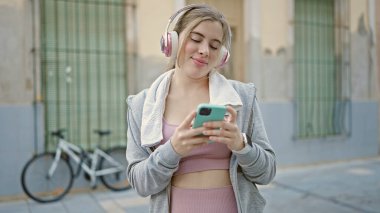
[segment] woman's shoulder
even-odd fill
[[[235,80],[228,80],[228,81],[231,85],[236,91],[240,96],[242,98],[248,97],[247,98],[255,97],[256,93],[256,88],[253,82],[246,83]]]
[[[147,91],[147,89],[145,89],[134,95],[129,95],[126,100],[128,107],[133,108],[141,108],[141,110],[144,103],[146,97]]]

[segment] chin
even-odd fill
[[[205,73],[196,73],[198,74],[190,73],[188,76],[192,79],[201,79],[208,78],[208,76],[209,72]]]
[[[186,64],[186,63],[182,66],[181,70],[182,69],[186,75],[193,79],[197,79],[204,78],[206,76],[211,72],[211,68],[207,67],[204,67],[200,68],[191,64]]]

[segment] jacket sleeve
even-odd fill
[[[134,116],[133,110],[129,105],[128,110],[128,118],[127,116],[128,126],[127,137],[128,141],[126,155],[128,163],[127,170],[127,177],[132,187],[136,190],[138,194],[145,197],[158,193],[165,189],[170,183],[173,173],[177,170],[180,158],[180,157],[174,150],[169,140],[164,144],[159,146],[153,153],[149,153],[147,148],[141,146],[140,135],[140,126],[138,125]]]
[[[251,138],[251,142],[249,147],[249,151],[243,154],[236,154],[238,163],[242,169],[243,173],[247,179],[255,183],[260,184],[267,184],[271,182],[275,176],[276,172],[276,159],[274,151],[269,143],[259,105],[255,95],[253,102],[251,112],[253,116],[248,125],[253,125],[253,128],[247,128],[252,130],[252,132],[245,133]]]

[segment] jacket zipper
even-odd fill
[[[234,195],[235,193],[235,198],[238,209],[238,213],[239,213],[243,212],[241,211],[240,196],[238,192],[237,193],[238,188],[237,177],[237,172],[238,166],[237,159],[232,166],[232,171],[230,168],[230,174],[233,187]],[[232,158],[231,156],[231,162],[233,159]],[[234,156],[235,158],[237,157],[235,156]]]

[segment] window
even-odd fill
[[[325,137],[346,134],[350,115],[349,86],[349,46],[348,11],[348,5],[347,1],[317,0],[295,0],[294,45],[295,90],[296,132],[296,138],[301,139]]]
[[[54,148],[54,144],[49,132],[62,128],[67,130],[65,134],[70,141],[87,149],[95,146],[99,136],[94,134],[94,129],[111,130],[109,138],[110,144],[101,144],[105,146],[126,144],[125,110],[126,106],[126,74],[125,15],[126,5],[123,0],[115,0],[111,1],[105,0],[88,1],[80,0],[42,0],[40,5],[41,17],[41,56],[42,90],[45,115],[45,143],[46,149]]]

